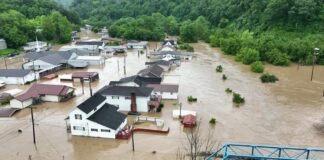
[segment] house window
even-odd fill
[[[131,97],[130,96],[126,96],[125,99],[126,100],[131,99]]]
[[[119,99],[119,96],[112,96],[112,99]]]
[[[82,120],[82,115],[80,114],[75,114],[75,119],[78,120]]]
[[[73,130],[85,131],[85,128],[80,126],[73,126]]]
[[[170,92],[171,95],[173,95],[173,92]]]
[[[92,128],[91,127],[91,131],[96,132],[98,132],[98,129]]]
[[[101,132],[110,132],[110,130],[108,129],[101,129]]]

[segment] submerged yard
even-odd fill
[[[40,83],[54,84],[58,83],[75,87],[77,96],[68,102],[58,103],[45,103],[35,106],[36,138],[36,145],[33,144],[31,122],[29,109],[24,109],[11,118],[0,118],[0,149],[1,159],[28,159],[29,155],[35,160],[52,160],[63,159],[67,160],[112,159],[148,159],[174,159],[178,148],[182,148],[186,138],[186,131],[178,120],[172,118],[172,110],[178,109],[181,101],[183,109],[197,111],[197,117],[201,124],[201,131],[205,134],[209,129],[214,130],[214,137],[219,144],[227,142],[265,144],[319,148],[324,148],[324,135],[319,132],[312,126],[321,120],[324,114],[323,92],[324,86],[324,66],[316,67],[313,83],[309,79],[311,67],[302,66],[297,71],[297,66],[293,65],[289,67],[277,67],[266,65],[266,72],[277,75],[280,80],[274,84],[262,84],[259,79],[259,75],[249,71],[249,66],[245,66],[234,61],[229,57],[221,55],[219,50],[211,48],[206,43],[198,43],[194,46],[197,56],[191,61],[183,62],[180,67],[166,74],[170,77],[167,81],[179,81],[179,102],[173,101],[166,101],[162,113],[149,113],[145,115],[158,117],[165,120],[166,126],[170,127],[170,132],[166,135],[139,133],[135,133],[135,153],[132,152],[131,140],[118,140],[71,136],[66,131],[65,119],[73,108],[89,97],[89,91],[86,85],[84,96],[82,94],[81,85],[77,83],[61,82],[57,79],[40,81]],[[113,57],[106,60],[105,66],[91,67],[85,70],[99,72],[101,79],[93,84],[94,92],[111,81],[124,77],[123,64],[123,57]],[[134,74],[145,67],[146,55],[138,55],[136,50],[128,52],[126,59],[126,77]],[[239,107],[233,105],[231,95],[224,91],[229,88],[245,97],[245,104]],[[227,75],[228,80],[222,81],[222,74],[216,73],[215,68],[219,65],[223,65],[223,73]],[[188,103],[186,98],[191,95],[198,98],[197,103]],[[14,88],[26,89],[30,86],[17,86],[9,85],[1,91]],[[11,59],[10,68],[19,67],[20,63]],[[212,117],[217,119],[215,127],[210,126],[209,121]],[[73,72],[77,70],[62,70],[60,74]],[[155,47],[155,43],[151,43],[151,50]],[[129,117],[129,122],[133,121],[133,117]],[[22,129],[22,133],[18,133],[18,129]],[[0,66],[4,67],[2,60]]]

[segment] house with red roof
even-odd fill
[[[59,102],[72,98],[74,95],[74,91],[75,89],[71,87],[63,85],[59,85],[41,84],[33,84],[27,91],[22,94],[17,96],[13,99],[10,102],[10,106],[13,108],[25,108],[43,101],[50,102]]]

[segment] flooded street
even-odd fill
[[[310,80],[311,66],[301,66],[297,71],[297,64],[289,67],[277,67],[270,65],[266,65],[266,71],[277,76],[280,80],[274,84],[262,84],[259,79],[260,74],[252,73],[249,67],[234,61],[232,57],[222,55],[219,50],[211,48],[206,43],[198,43],[194,45],[197,56],[192,61],[184,62],[177,68],[165,75],[180,75],[179,101],[184,109],[197,111],[197,117],[201,122],[201,130],[204,135],[210,129],[215,131],[214,137],[220,144],[225,142],[298,146],[324,149],[324,135],[317,132],[313,125],[324,117],[324,100],[323,96],[324,84],[324,66],[316,66],[313,83]],[[150,116],[156,116],[165,120],[166,126],[171,128],[168,135],[135,133],[135,152],[132,152],[131,141],[94,138],[72,136],[67,132],[65,119],[70,111],[89,97],[89,89],[86,83],[84,96],[79,83],[61,82],[57,78],[53,80],[41,80],[40,83],[53,84],[65,84],[76,88],[76,97],[67,102],[59,103],[44,103],[34,106],[36,128],[36,145],[33,144],[30,110],[24,109],[11,118],[0,118],[0,159],[15,160],[27,160],[29,155],[35,160],[117,160],[121,159],[142,160],[154,159],[159,160],[165,160],[174,159],[178,148],[184,145],[186,137],[182,125],[178,120],[172,118],[172,110],[180,108],[178,103],[173,101],[165,102],[165,106],[161,114],[146,114]],[[124,57],[113,57],[106,60],[105,66],[92,66],[84,70],[99,72],[100,80],[93,85],[94,92],[110,82],[124,77],[123,65]],[[138,56],[137,50],[129,51],[126,60],[126,76],[133,75],[145,67],[146,58],[145,54]],[[244,97],[247,102],[238,108],[232,102],[232,95],[225,92],[225,88],[230,88]],[[31,86],[20,86],[8,85],[5,89],[1,89],[0,92],[14,88],[26,89]],[[186,98],[191,95],[198,98],[198,102],[189,104]],[[208,121],[212,118],[216,118],[217,122],[216,127],[210,127]],[[223,65],[223,74],[216,73],[215,69],[217,65]],[[81,70],[62,70],[60,74]],[[227,75],[228,80],[222,81],[222,74]],[[150,43],[150,50],[155,48],[155,43]],[[9,68],[13,68],[16,63],[10,62]],[[0,67],[4,68],[4,61],[0,60]],[[22,133],[17,133],[18,129],[22,129]],[[132,118],[128,117],[130,124]],[[151,151],[156,151],[155,155]]]

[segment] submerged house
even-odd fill
[[[148,112],[150,109],[148,105],[150,101],[150,95],[152,94],[153,88],[144,87],[118,86],[106,86],[101,89],[98,93],[106,97],[107,101],[106,102],[113,105],[118,107],[120,112],[121,111],[144,112]],[[131,107],[131,104],[133,104],[133,107]],[[134,106],[135,103],[135,108]]]
[[[16,69],[0,69],[0,81],[4,83],[5,84],[27,84],[25,83],[31,82],[38,79],[39,77],[39,75],[30,70]],[[0,85],[1,87],[1,83]]]
[[[162,60],[159,60],[151,62],[146,62],[145,64],[150,66],[157,65],[162,68],[163,68],[164,71],[169,71],[171,69],[172,63],[173,62]]]
[[[149,84],[160,84],[162,80],[162,78],[156,77],[142,77],[137,75],[133,75],[135,76],[132,76],[120,79],[119,81],[112,81],[108,84],[111,86],[113,85],[118,86],[132,86],[136,87],[145,86]]]
[[[33,84],[26,92],[16,97],[10,101],[10,106],[13,108],[25,108],[43,101],[54,102],[59,102],[64,101],[73,97],[74,95],[74,91],[75,89],[71,87],[63,85],[59,85],[39,84]]]
[[[119,109],[116,106],[106,103],[106,97],[96,94],[85,101],[79,105],[73,111],[69,113],[69,123],[71,130],[71,135],[84,136],[96,137],[107,138],[115,138],[117,133],[125,127],[127,123],[127,116],[124,114],[117,111]]]
[[[156,64],[149,66],[145,69],[141,70],[137,73],[140,77],[146,77],[161,78],[163,75],[164,69],[158,65]]]
[[[153,88],[152,96],[161,96],[162,99],[169,100],[177,100],[178,98],[178,94],[179,86],[177,85],[161,84],[162,85],[158,84],[151,84],[147,85],[147,87]]]
[[[127,48],[130,49],[146,49],[148,45],[148,42],[146,41],[142,41],[130,40],[128,41],[127,42]]]

